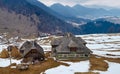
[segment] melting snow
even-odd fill
[[[0,52],[4,49],[6,49],[8,45],[0,45]]]
[[[115,52],[107,51],[108,50],[120,50],[120,34],[94,34],[90,35],[80,35],[82,36],[78,35],[76,36],[78,37],[82,37],[87,43],[87,47],[93,51],[93,55],[94,54],[106,57],[116,58],[120,58],[120,51],[113,51]],[[107,55],[105,54],[111,54],[111,56]],[[113,55],[115,56],[112,56]]]
[[[10,65],[10,59],[0,59],[0,67],[6,67]],[[12,63],[20,64],[21,62],[21,60],[16,60],[12,59]]]
[[[94,54],[106,57],[119,58],[120,58],[120,51],[116,51],[112,52],[114,51],[111,52],[107,50],[120,50],[120,34],[93,34],[91,35],[77,35],[77,37],[82,37],[87,43],[87,47],[89,48],[93,51],[93,55]],[[62,65],[58,67],[50,69],[45,72],[47,74],[74,74],[74,72],[88,72],[89,70],[89,61],[84,61],[76,63],[69,62],[65,62],[71,65],[69,67],[63,66]],[[108,71],[102,72],[104,71],[94,71],[96,72],[100,72],[100,74],[119,74],[120,70],[119,71],[120,65],[119,63],[107,62],[109,65]],[[10,65],[10,64],[9,61],[10,63],[9,59],[0,59],[0,67],[5,67]],[[41,46],[43,47],[44,51],[50,51],[51,49],[50,43],[49,45],[40,44],[42,43],[41,39],[42,40],[42,38],[39,38],[37,39]],[[0,45],[0,52],[1,52],[3,48],[7,48],[7,47],[6,43],[5,45],[1,44],[3,45]],[[12,60],[12,63],[16,63],[19,64],[20,62],[20,60]],[[117,55],[115,56],[110,56],[105,54]],[[19,42],[19,47],[21,43],[22,45],[23,43],[22,41],[20,44]],[[27,40],[22,39],[25,41]],[[43,44],[44,42],[43,40]],[[44,38],[43,39],[44,40]]]
[[[71,65],[69,67],[63,66],[61,66],[47,70],[45,73],[48,74],[74,74],[74,72],[87,72],[89,69],[89,61],[84,61],[76,63],[68,62],[67,63]]]
[[[96,72],[100,72],[100,74],[119,74],[120,73],[120,69],[118,68],[120,68],[120,64],[111,62],[107,62],[109,65],[108,71],[93,71]]]

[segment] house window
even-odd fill
[[[88,54],[85,54],[85,57],[88,57]]]
[[[24,53],[24,50],[20,50],[21,53]]]
[[[77,51],[77,47],[70,47],[70,51],[72,52],[76,52]]]

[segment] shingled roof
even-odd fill
[[[20,51],[23,50],[25,51],[22,53],[23,57],[30,51],[33,49],[36,49],[40,54],[44,55],[44,53],[43,48],[34,41],[27,41],[21,46]]]
[[[91,53],[92,51],[85,46],[84,43],[86,43],[83,39],[79,37],[79,38],[74,36],[73,34],[69,33],[66,34],[66,35],[60,38],[59,38],[52,40],[51,44],[52,46],[56,45],[57,47],[56,48],[56,52],[59,53],[70,53],[70,47],[76,47],[77,49],[77,51],[75,52],[80,53]]]

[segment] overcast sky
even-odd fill
[[[72,6],[76,4],[79,4],[89,6],[100,6],[105,7],[103,6],[108,7],[120,8],[120,0],[38,0],[40,1],[46,5],[49,6],[55,3],[60,3],[64,5],[67,5]]]

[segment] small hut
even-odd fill
[[[23,62],[29,62],[42,61],[44,60],[44,52],[42,47],[34,41],[27,41],[21,46],[20,51],[21,54],[24,59]]]
[[[86,47],[86,43],[83,39],[79,37],[75,37],[73,34],[69,33],[66,34],[66,35],[60,38],[54,39],[53,39],[51,43],[52,47],[52,56],[55,57],[56,57],[56,59],[62,60],[73,59],[88,58],[89,56],[92,52],[91,50]]]

